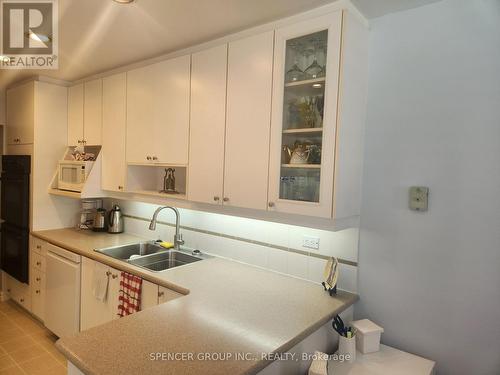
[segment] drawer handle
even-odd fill
[[[158,297],[163,297],[164,296],[164,292],[158,292]]]
[[[40,290],[36,290],[35,292],[36,294],[40,294]]]
[[[147,156],[146,158],[148,161],[152,159],[151,156]]]
[[[154,155],[152,159],[155,161],[159,159],[155,156]]]
[[[8,287],[7,292],[9,292],[10,294],[11,290],[10,287],[9,289]]]
[[[106,273],[106,277],[107,275],[108,277],[111,276],[111,272],[109,271],[107,271]]]
[[[24,298],[21,298],[20,301],[22,303],[24,303]]]
[[[123,186],[118,186],[119,191],[120,190],[123,190]]]
[[[217,202],[218,201],[221,199],[217,196],[215,196],[214,195],[213,200]]]
[[[40,250],[41,249],[41,245],[37,245],[36,248]]]
[[[228,197],[224,197],[223,200],[224,202],[228,202],[229,200],[229,198]]]
[[[36,264],[37,266],[41,266],[41,262],[37,261]]]
[[[41,281],[41,279],[42,278],[38,277],[36,279],[37,282]]]
[[[114,279],[116,279],[118,276],[119,275],[113,274],[112,277]]]

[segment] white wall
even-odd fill
[[[446,0],[424,7],[376,19],[372,22],[369,91],[359,263],[359,287],[361,298],[355,309],[356,318],[368,317],[385,327],[384,342],[438,361],[438,374],[461,375],[492,375],[500,372],[500,200],[498,196],[500,192],[500,0]],[[412,185],[430,186],[430,207],[428,213],[415,213],[407,209],[407,188]]]

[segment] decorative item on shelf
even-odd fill
[[[322,149],[320,145],[316,144],[311,144],[307,146],[306,146],[309,152],[309,163],[314,164],[321,164],[321,151]]]
[[[289,164],[307,164],[308,162],[310,152],[307,149],[306,145],[301,143],[300,144],[298,141],[294,143],[293,149],[286,145],[283,146],[283,151],[287,152],[289,156]]]
[[[283,145],[282,148],[282,156],[281,161],[282,159],[282,164],[290,164],[291,154],[289,146],[285,145]]]
[[[160,191],[160,193],[171,194],[178,194],[178,191],[176,191],[175,182],[175,169],[171,168],[166,168],[165,171],[163,190]]]
[[[337,290],[337,285],[339,273],[339,264],[337,258],[333,257],[330,257],[324,269],[324,280],[322,284],[325,290],[329,292],[330,296],[332,296],[332,294],[336,294]]]
[[[320,164],[321,160],[321,146],[316,144],[311,144],[306,142],[302,143],[297,140],[292,148],[287,145],[282,145],[282,160],[283,164]]]

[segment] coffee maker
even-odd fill
[[[79,223],[77,225],[77,229],[85,230],[89,230],[93,229],[97,210],[102,208],[102,199],[85,199],[81,201],[81,210],[79,215],[80,217]]]

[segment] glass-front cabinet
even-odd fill
[[[269,187],[269,210],[315,216],[330,218],[332,214],[335,154],[335,136],[337,112],[338,82],[340,58],[341,24],[341,12],[334,13],[277,30],[275,37],[275,67],[273,97],[273,112],[271,138],[271,157]]]

